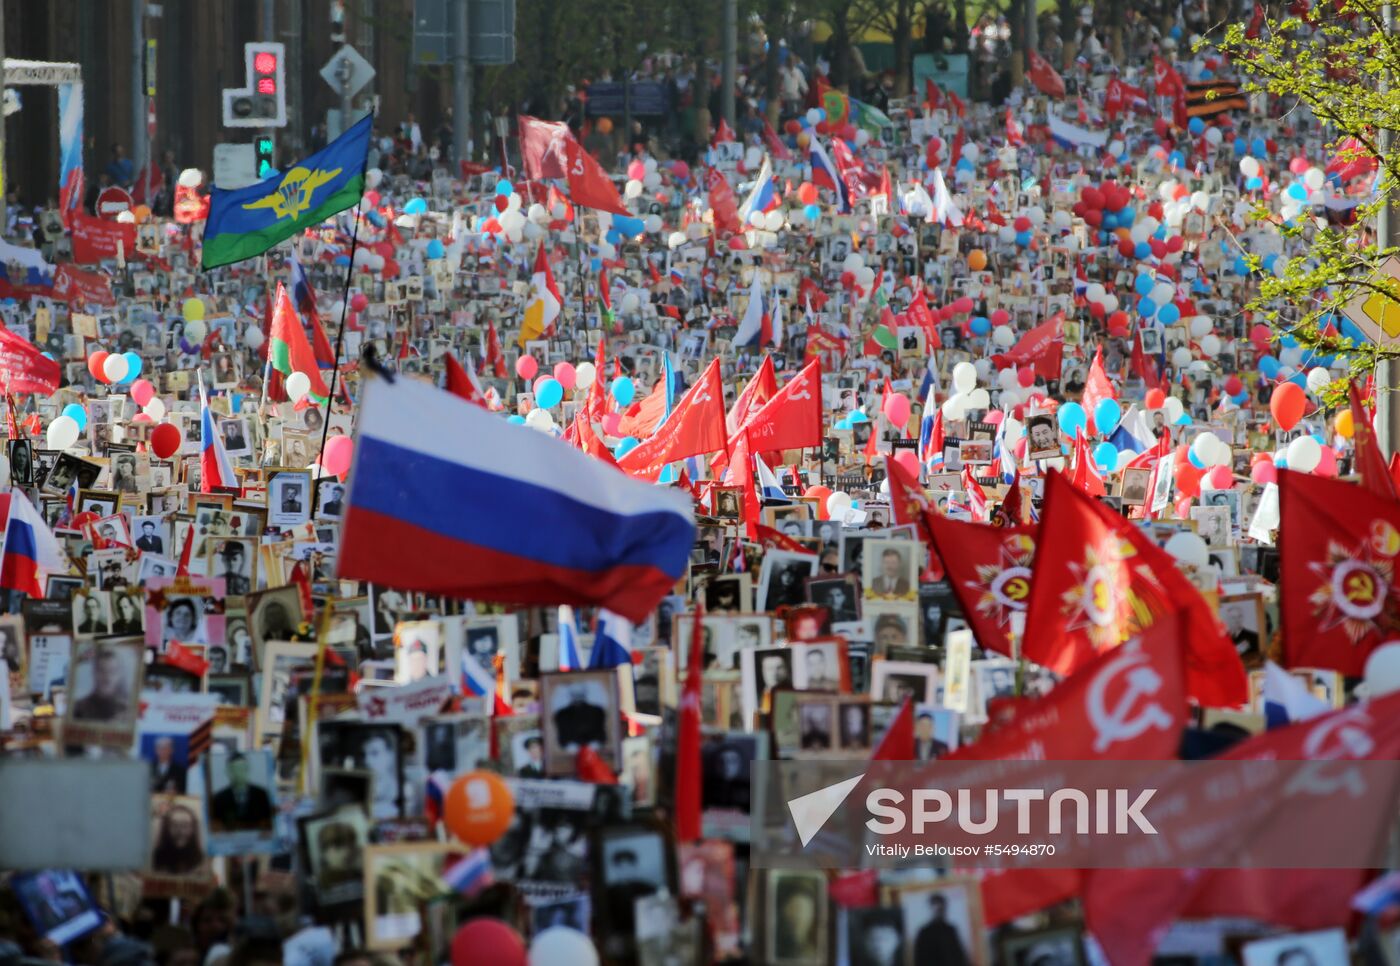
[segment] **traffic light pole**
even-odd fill
[[[147,149],[147,129],[144,66],[145,54],[145,0],[133,0],[132,5],[131,55],[132,73],[131,91],[132,133],[130,148],[130,157],[133,167],[133,175],[140,171]]]
[[[471,87],[472,69],[470,58],[468,0],[453,0],[453,116],[454,151],[458,162],[469,159],[472,125],[472,91]]]

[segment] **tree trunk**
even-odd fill
[[[951,46],[951,52],[966,55],[969,51],[969,32],[967,16],[967,0],[955,0],[955,28]]]
[[[1078,9],[1073,0],[1059,0],[1058,11],[1060,22],[1060,35],[1062,43],[1062,68],[1066,71],[1072,70],[1077,53],[1077,39]]]
[[[1011,55],[1009,64],[1013,89],[1020,87],[1024,79],[1026,39],[1026,4],[1035,0],[1013,0],[1008,9],[1007,14],[1010,30],[1010,43]]]
[[[912,0],[898,0],[896,10],[896,28],[894,35],[895,84],[894,92],[897,97],[906,97],[910,92],[912,81]]]
[[[765,87],[767,94],[767,115],[769,123],[776,127],[781,115],[781,100],[782,96],[778,54],[779,46],[777,41],[784,27],[783,6],[782,0],[768,0],[763,23],[768,40],[768,50],[764,70]]]
[[[846,89],[850,83],[850,36],[847,9],[843,8],[834,19],[832,38],[831,79],[833,86]]]

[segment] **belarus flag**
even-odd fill
[[[523,348],[528,341],[536,339],[549,332],[561,309],[562,299],[556,287],[545,253],[543,243],[537,251],[536,264],[532,278],[530,296],[526,306],[518,343]]]

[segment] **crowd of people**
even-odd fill
[[[1243,95],[1226,62],[1193,44],[1187,21],[1164,33],[1133,18],[1116,64],[1085,18],[1072,71],[1033,57],[1022,87],[918,76],[904,98],[879,79],[844,91],[794,55],[783,59],[777,124],[755,100],[686,161],[656,138],[621,137],[576,101],[561,122],[518,117],[500,163],[448,165],[450,126],[363,124],[261,185],[212,187],[165,156],[155,204],[104,213],[79,199],[20,220],[0,246],[6,431],[0,766],[100,803],[102,835],[56,835],[42,813],[0,823],[0,868],[27,835],[64,857],[0,872],[0,961],[98,964],[425,963],[951,963],[1344,962],[1352,949],[1394,956],[1393,872],[1342,870],[1019,870],[802,866],[794,821],[757,773],[767,763],[1400,757],[1387,644],[1400,624],[1398,479],[1374,443],[1372,381],[1351,381],[1350,357],[1309,351],[1250,312],[1262,278],[1305,256],[1314,219],[1344,222],[1377,175],[1308,110]],[[1329,325],[1361,348],[1386,309],[1361,305]],[[135,800],[103,799],[107,764],[140,771]],[[960,47],[1000,57],[1001,26],[982,22]],[[99,183],[138,179],[118,146]],[[1225,856],[1253,831],[1232,826],[1214,847]]]

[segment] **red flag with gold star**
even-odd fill
[[[1102,503],[1082,493],[1064,473],[1053,471],[1047,477],[1038,544],[1044,550],[1036,557],[1021,655],[1058,673],[1067,674],[1177,611],[1188,624],[1186,663],[1188,694],[1205,707],[1236,707],[1249,699],[1247,676],[1231,638],[1224,631],[1209,604],[1175,564],[1175,560],[1136,527]]]
[[[1296,472],[1280,471],[1280,497],[1281,617],[1285,666],[1333,669],[1347,676],[1362,676],[1367,657],[1376,646],[1400,635],[1400,590],[1396,585],[1396,565],[1400,552],[1400,502],[1380,497],[1358,485]]]
[[[1023,623],[1031,584],[1036,526],[1003,527],[955,520],[930,512],[925,518],[935,549],[942,561],[952,589],[980,646],[1007,656],[1014,656],[1011,641],[1015,625]]]

